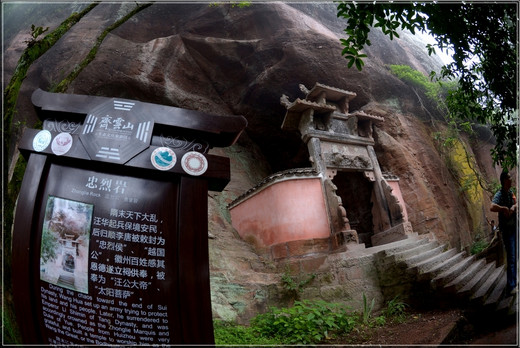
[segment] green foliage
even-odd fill
[[[296,301],[293,307],[289,308],[276,308],[272,307],[269,312],[256,316],[252,321],[252,326],[261,336],[277,338],[281,343],[292,344],[309,344],[318,343],[324,340],[343,334],[350,332],[356,323],[356,314],[347,312],[346,308],[341,305],[330,303],[321,300],[311,301],[305,300],[303,301]]]
[[[399,22],[397,19],[403,15],[403,11],[399,14],[391,12],[391,9],[386,6],[382,5],[376,8],[382,10],[377,12],[372,10],[374,6],[362,4],[358,5],[351,2],[342,2],[338,4],[338,17],[342,17],[347,19],[347,26],[344,30],[347,35],[347,39],[340,39],[341,43],[345,46],[342,53],[349,62],[349,68],[355,63],[357,69],[362,70],[362,58],[368,57],[358,52],[366,45],[371,45],[368,35],[370,31],[370,26],[380,27],[383,32],[392,38],[399,37],[397,30],[399,27]],[[411,27],[412,32],[415,29]]]
[[[383,315],[381,315],[374,318],[374,324],[377,326],[384,326],[386,324],[387,320],[385,316]]]
[[[374,298],[369,304],[368,302],[365,294],[363,292],[363,300],[362,317],[362,321],[364,325],[369,324],[369,320],[371,319],[372,313],[374,306],[375,302]]]
[[[489,185],[491,194],[494,194],[500,190],[501,189],[501,185],[499,180],[498,179],[494,179]],[[513,187],[513,190],[516,196],[516,187]]]
[[[15,323],[16,323],[16,319],[14,317],[14,310],[12,301],[5,301],[2,310],[2,316],[3,342],[8,343],[6,344],[13,343],[11,344],[21,345],[21,338],[20,333],[18,327]]]
[[[252,2],[250,1],[220,1],[218,2],[213,2],[208,5],[211,7],[217,7],[223,5],[229,4],[233,8],[237,7],[240,8],[244,8],[248,7],[252,5]]]
[[[31,25],[31,38],[32,39],[24,41],[29,45],[27,46],[31,46],[33,45],[37,42],[37,38],[41,35],[49,30],[49,27],[44,28],[40,26],[36,27],[34,25]]]
[[[407,65],[389,65],[390,71],[397,77],[403,81],[410,84],[413,87],[420,88],[426,95],[429,99],[437,104],[438,108],[445,111],[445,99],[447,95],[457,87],[457,83],[453,81],[439,81],[433,82],[431,78]]]
[[[517,146],[518,116],[517,104],[518,98],[516,85],[518,78],[517,64],[518,42],[516,37],[517,27],[517,9],[514,3],[441,3],[436,2],[418,3],[360,3],[343,1],[338,4],[338,16],[346,19],[345,33],[348,39],[340,39],[344,47],[342,54],[351,62],[362,58],[360,52],[364,46],[372,45],[368,37],[371,27],[380,27],[384,33],[392,39],[398,37],[397,28],[406,29],[415,34],[416,30],[430,33],[437,41],[436,45],[425,45],[429,54],[435,53],[435,46],[442,50],[449,49],[453,52],[453,62],[443,67],[438,78],[432,71],[431,78],[458,80],[458,88],[447,94],[447,106],[453,117],[464,121],[471,120],[490,127],[498,143],[491,152],[494,162],[505,168],[515,167],[518,160]],[[363,66],[359,63],[355,63],[358,70]]]
[[[300,294],[303,290],[306,285],[313,281],[316,276],[317,275],[313,273],[307,276],[301,274],[296,277],[291,275],[289,268],[287,268],[281,278],[282,287],[285,291],[285,293],[289,298],[294,299],[298,299]]]
[[[59,246],[59,242],[57,236],[47,228],[44,228],[42,232],[41,251],[41,260],[44,264],[49,261],[53,261],[57,258],[56,251]]]
[[[461,122],[455,119],[450,119],[448,114],[448,126],[445,130],[431,133],[435,143],[436,147],[444,161],[445,166],[450,174],[459,184],[460,193],[469,194],[477,192],[478,187],[487,192],[493,194],[500,188],[500,184],[496,179],[490,183],[482,176],[479,170],[474,157],[466,147],[466,145],[461,139],[461,131],[471,136],[475,135],[470,124],[466,122]],[[465,158],[465,163],[457,163],[454,158],[453,154],[456,149],[456,145],[459,145],[459,150]],[[472,174],[470,175],[461,168],[462,164],[470,170]]]
[[[232,7],[244,8],[248,7],[252,5],[252,2],[250,1],[240,1],[237,3],[232,3]]]
[[[490,245],[486,237],[486,233],[481,227],[476,233],[472,244],[470,248],[470,253],[471,255],[475,255],[480,253],[487,249]]]
[[[363,57],[364,58],[368,57],[367,56],[366,54],[362,54],[358,51],[355,49],[351,47],[345,47],[342,51],[342,56],[343,54],[348,61],[349,61],[347,65],[350,69],[354,64],[358,70],[361,71],[364,65]],[[345,46],[349,45],[345,42],[347,40],[343,39],[340,39],[344,46]]]
[[[474,241],[470,249],[471,256],[472,255],[478,254],[486,249],[489,245],[487,241],[483,239],[479,239]]]
[[[384,311],[384,315],[390,318],[395,319],[399,321],[404,320],[404,319],[406,315],[406,309],[408,306],[407,304],[399,300],[399,294],[392,299],[393,300],[388,301],[386,309]]]
[[[257,331],[250,327],[243,326],[230,322],[214,320],[214,330],[215,344],[218,345],[277,345],[281,342],[275,339],[259,335]]]
[[[407,305],[399,300],[397,296],[387,303],[387,307],[380,315],[374,318],[371,317],[374,306],[374,299],[369,303],[363,294],[364,307],[362,313],[352,311],[346,306],[321,300],[312,300],[296,301],[292,307],[286,308],[271,307],[267,313],[260,314],[253,318],[249,327],[242,326],[227,322],[214,321],[216,345],[257,345],[312,344],[323,343],[331,339],[346,337],[354,330],[360,332],[376,326],[384,326],[388,320],[397,320],[404,321],[406,316],[405,312]]]
[[[44,28],[40,26],[36,27],[35,28],[34,24],[32,25],[31,26],[31,37],[34,39],[36,39],[41,35],[47,31],[48,31],[49,27]]]

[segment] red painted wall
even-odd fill
[[[272,184],[234,207],[230,209],[232,224],[242,238],[247,241],[256,243],[260,247],[268,247],[275,244],[290,241],[329,237],[331,233],[322,191],[321,183],[319,178],[300,179],[288,180]]]

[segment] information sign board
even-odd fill
[[[68,111],[63,95],[59,95],[62,104],[47,102],[57,110],[45,114],[44,130],[27,129],[18,147],[28,161],[16,213],[13,240],[13,282],[16,312],[24,342],[28,344],[90,344],[103,345],[178,344],[210,344],[214,342],[210,299],[207,233],[207,189],[222,190],[229,180],[229,159],[193,151],[198,146],[153,146],[153,134],[157,127],[173,131],[160,136],[178,138],[183,122],[173,125],[141,116],[117,114],[129,112],[128,105],[145,110],[146,105],[133,101],[95,97],[98,104],[83,96],[70,96],[74,102],[74,112]],[[200,118],[198,127],[191,122],[186,143],[193,143],[190,137],[197,136],[212,146],[217,139],[220,146],[231,145],[246,125],[243,117],[223,118],[227,122],[235,123],[236,135],[226,130],[227,141],[219,138],[214,115],[196,114]],[[134,129],[124,132],[120,129],[104,131],[99,125],[103,114],[122,119],[121,125],[134,125]],[[69,117],[78,111],[77,97],[90,102],[87,112],[73,120],[63,120],[61,111]],[[107,157],[98,157],[104,147],[120,150]],[[69,128],[72,132],[63,132],[62,124],[77,124]],[[204,117],[214,124],[208,128],[203,121]],[[174,117],[178,109],[170,108],[170,116]],[[52,101],[53,95],[45,94]],[[56,118],[50,122],[47,116]]]

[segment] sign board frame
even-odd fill
[[[24,344],[214,344],[209,276],[208,237],[208,190],[222,191],[230,179],[230,163],[228,158],[206,154],[207,149],[214,146],[230,146],[236,141],[248,122],[241,116],[216,116],[193,111],[121,99],[119,105],[137,105],[149,115],[152,127],[146,140],[147,144],[126,159],[109,160],[97,158],[88,150],[80,131],[86,127],[89,112],[103,103],[114,103],[110,98],[46,93],[37,89],[32,99],[44,123],[44,130],[26,129],[18,147],[28,162],[16,209],[13,239],[13,287],[16,313]],[[162,166],[162,157],[154,164],[154,156],[162,152],[171,154],[180,161]],[[42,240],[49,236],[55,239],[49,252],[44,250]],[[75,280],[68,286],[67,278]],[[62,132],[64,122],[68,131]]]

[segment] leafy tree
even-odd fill
[[[360,71],[364,64],[362,59],[367,56],[359,52],[367,45],[371,44],[368,35],[372,27],[379,27],[390,39],[399,38],[398,29],[406,29],[414,34],[418,31],[429,32],[436,40],[436,45],[426,45],[429,54],[435,53],[436,47],[442,50],[449,49],[453,51],[453,62],[444,66],[438,77],[435,72],[430,73],[432,78],[458,80],[458,88],[447,95],[447,104],[451,115],[463,120],[488,125],[496,138],[497,143],[492,152],[493,161],[505,168],[513,168],[517,162],[518,101],[516,84],[518,80],[517,63],[518,42],[516,37],[518,16],[516,3],[510,3],[416,3],[385,4],[345,2],[338,3],[338,16],[346,19],[346,39],[340,39],[345,48],[341,52],[349,62],[348,67],[356,66]]]
[[[40,260],[42,264],[44,264],[49,261],[54,261],[57,257],[56,251],[59,246],[59,242],[57,237],[51,230],[46,229],[42,232],[41,253]]]

